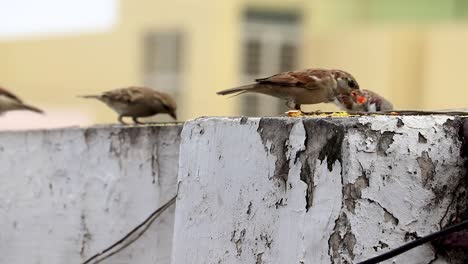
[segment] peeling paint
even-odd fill
[[[418,133],[418,142],[424,144],[428,143],[427,142],[427,138],[419,132]]]
[[[248,117],[244,116],[240,119],[240,124],[242,125],[247,123],[248,119]]]
[[[434,179],[434,176],[436,172],[435,169],[438,161],[434,162],[433,162],[429,155],[427,151],[423,151],[420,156],[420,157],[417,158],[417,161],[421,170],[421,178],[423,186],[426,187],[432,183]]]
[[[394,132],[388,131],[383,131],[378,138],[377,149],[377,154],[381,156],[387,156],[387,151],[390,147],[390,146],[394,141],[393,136],[394,138]]]
[[[329,238],[328,242],[329,248],[329,252],[331,263],[352,263],[355,257],[354,252],[354,248],[356,244],[356,238],[352,232],[351,227],[346,214],[342,213],[339,218],[335,221],[335,225],[333,234]]]
[[[247,229],[241,229],[243,230],[239,233],[238,234],[236,230],[233,231],[231,239],[231,243],[232,241],[235,245],[237,253],[237,256],[241,256],[242,252],[242,244],[245,236],[246,230]]]
[[[300,179],[307,184],[306,201],[306,211],[313,205],[315,184],[314,181],[315,167],[318,159],[321,163],[326,159],[328,171],[331,171],[336,161],[341,162],[342,157],[341,152],[344,135],[344,129],[342,126],[322,120],[308,120],[303,121],[306,133],[305,148],[296,156],[296,160],[300,159],[302,165],[300,175]]]
[[[255,264],[262,264],[263,262],[262,257],[264,253],[262,252],[258,253],[256,256],[256,260]]]
[[[364,174],[359,177],[358,177],[354,183],[349,183],[344,186],[343,194],[344,200],[346,207],[350,212],[354,212],[355,210],[356,202],[361,198],[362,190],[368,187],[369,187],[369,180],[365,174]]]
[[[289,169],[289,161],[285,154],[286,152],[286,145],[293,123],[282,120],[265,118],[261,118],[257,131],[259,133],[266,151],[276,157],[275,170],[273,176],[283,178],[286,182]],[[269,145],[270,143],[270,147],[266,147]]]
[[[205,118],[186,123],[182,137],[181,151],[187,155],[181,158],[179,179],[180,184],[174,243],[175,251],[184,253],[173,254],[173,263],[201,263],[222,261],[222,263],[355,263],[400,246],[414,236],[423,236],[436,231],[466,213],[467,193],[465,188],[463,160],[456,151],[462,146],[458,137],[460,122],[459,118],[444,116],[366,116],[345,118],[249,118],[243,121],[239,118]],[[429,263],[437,258],[437,263],[447,263],[449,256],[438,252],[430,245],[424,245],[391,260],[397,263],[411,263],[415,258],[421,263]],[[199,136],[196,130],[204,129],[205,135]],[[246,234],[240,240],[242,229]],[[184,134],[193,136],[185,139]]]

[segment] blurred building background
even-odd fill
[[[390,99],[398,109],[433,109],[462,108],[468,106],[468,0],[228,0],[218,1],[174,0],[170,1],[138,0],[65,1],[55,0],[0,0],[0,72],[0,85],[8,88],[26,101],[46,110],[48,115],[43,117],[30,113],[10,113],[0,118],[0,127],[37,127],[116,122],[116,115],[102,103],[76,98],[77,95],[98,93],[106,90],[133,85],[147,85],[174,95],[178,103],[178,113],[180,120],[210,115],[276,115],[285,111],[285,107],[276,99],[260,95],[245,95],[228,99],[214,94],[219,90],[251,82],[255,77],[264,77],[280,71],[312,67],[341,68],[354,74],[362,88],[374,90]],[[333,105],[317,105],[305,109],[337,110]],[[161,116],[155,120],[170,120]]]

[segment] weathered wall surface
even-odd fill
[[[80,263],[115,242],[141,222],[153,211],[172,197],[176,193],[177,170],[181,126],[161,126],[129,127],[116,126],[112,127],[96,127],[85,129],[70,129],[43,131],[15,132],[0,132],[0,263],[24,263],[49,264]],[[170,263],[172,233],[174,216],[172,207],[138,241],[120,253],[115,255],[103,263]]]
[[[202,118],[186,123],[182,133],[178,196],[172,257],[173,263],[354,263],[399,246],[413,239],[438,230],[466,213],[467,206],[465,169],[460,154],[461,143],[459,135],[460,119],[446,116],[394,117],[371,117],[321,119],[261,118]],[[458,263],[453,255],[436,254],[436,249],[428,243],[393,259],[394,263]]]

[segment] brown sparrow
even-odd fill
[[[357,90],[353,91],[349,94],[339,94],[335,99],[335,104],[342,109],[347,111],[366,112],[370,112],[389,111],[393,110],[393,105],[387,100],[373,91],[362,89],[364,90]]]
[[[8,111],[19,110],[27,110],[42,114],[44,113],[42,110],[30,105],[25,104],[20,98],[15,95],[4,88],[0,87],[0,114],[1,114]]]
[[[159,92],[147,87],[130,87],[126,88],[117,89],[105,92],[100,95],[91,95],[79,96],[83,98],[92,98],[97,99],[103,102],[119,114],[118,121],[123,124],[127,124],[123,121],[123,117],[131,117],[135,124],[142,124],[142,122],[138,121],[138,118],[152,116],[161,113],[169,114],[172,118],[177,119],[176,114],[176,102],[167,94]]]
[[[280,98],[286,100],[286,106],[290,109],[300,110],[300,104],[314,104],[333,101],[336,95],[341,93],[346,94],[353,90],[358,90],[359,86],[354,77],[350,74],[342,70],[312,69],[305,69],[307,70],[283,72],[266,78],[256,79],[256,83],[225,90],[217,92],[218,95],[224,95],[233,94],[237,95],[248,92],[260,93]]]

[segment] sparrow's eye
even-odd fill
[[[355,82],[353,81],[355,80],[350,80],[352,79],[348,80],[348,86],[351,88],[356,88],[357,86]]]

